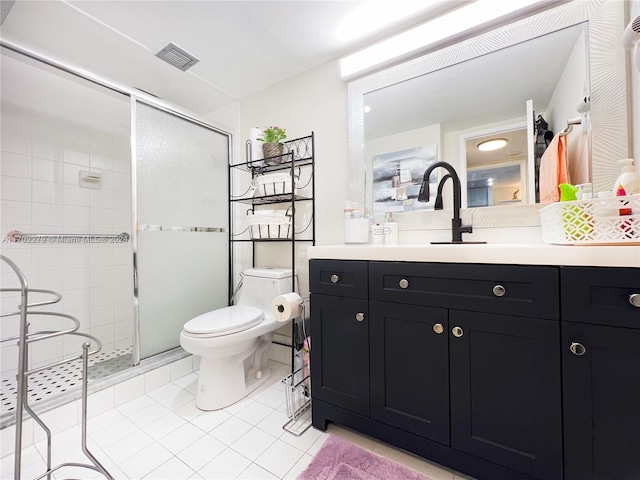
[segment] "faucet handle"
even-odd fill
[[[459,231],[462,233],[471,233],[473,232],[473,228],[472,225],[461,225]]]

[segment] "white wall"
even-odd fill
[[[632,111],[632,122],[633,130],[632,128],[633,157],[636,161],[636,170],[640,173],[640,72],[638,67],[632,69],[631,79],[632,87],[631,97]],[[632,0],[630,6],[630,19],[633,19],[640,15],[640,0]]]

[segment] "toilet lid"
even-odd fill
[[[184,326],[184,331],[191,334],[206,336],[216,336],[236,333],[250,328],[262,322],[264,317],[263,311],[259,308],[243,305],[237,305],[219,309],[205,313],[187,322]]]

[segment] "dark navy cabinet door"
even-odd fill
[[[640,330],[563,322],[562,333],[565,457],[565,480],[640,480]]]
[[[449,445],[449,378],[447,310],[445,309],[371,301],[370,306],[371,316],[370,331],[371,345],[370,352],[371,382],[371,414],[372,418],[444,444]]]
[[[369,317],[367,300],[330,296],[311,293],[311,335],[312,339],[311,358],[312,397],[363,415],[369,416]]]
[[[452,447],[542,480],[562,479],[562,442],[560,352],[560,322],[519,317],[450,310],[449,315],[451,406],[451,443]]]

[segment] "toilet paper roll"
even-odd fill
[[[297,317],[301,313],[302,298],[297,293],[293,292],[278,296],[272,301],[272,312],[277,321],[281,322],[285,322]]]
[[[258,137],[262,136],[263,132],[260,128],[254,127],[256,128],[250,128],[249,133],[249,139],[251,143],[251,160],[255,161],[258,160],[263,159],[263,155],[262,148],[263,142],[258,141]],[[260,161],[260,166],[262,163]]]

